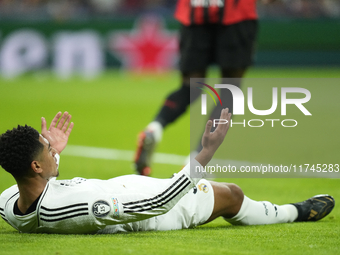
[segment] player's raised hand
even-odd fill
[[[218,148],[222,143],[226,135],[229,128],[231,116],[231,113],[229,113],[229,109],[225,107],[221,112],[220,118],[218,122],[219,123],[217,127],[214,132],[211,132],[211,130],[213,123],[210,119],[206,125],[205,131],[202,137],[202,144],[203,148],[201,152],[196,156],[196,160],[202,165],[205,166],[211,159],[214,154]]]
[[[202,138],[202,144],[203,148],[205,148],[214,153],[222,143],[226,135],[229,128],[231,115],[228,108],[226,108],[221,111],[220,120],[218,125],[214,132],[210,132],[212,127],[213,123],[210,119],[206,125],[205,131]]]
[[[52,147],[60,154],[64,149],[67,145],[68,139],[73,128],[74,124],[72,121],[70,125],[70,121],[72,116],[67,112],[62,113],[60,112],[59,111],[53,119],[48,130],[47,129],[46,125],[46,121],[44,117],[41,118],[42,122],[41,127],[42,131],[41,132],[42,136],[46,138],[49,142],[51,146]]]

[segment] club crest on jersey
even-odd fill
[[[97,201],[93,204],[92,209],[93,214],[97,217],[104,217],[109,214],[109,213],[111,210],[110,206],[106,201],[100,200],[98,201]]]
[[[199,190],[205,192],[203,193],[207,193],[209,190],[208,186],[206,184],[202,183],[198,185]]]

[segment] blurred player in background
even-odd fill
[[[228,82],[226,78],[242,78],[248,67],[252,64],[258,27],[257,20],[256,4],[257,0],[178,0],[177,7],[175,13],[175,18],[181,23],[180,40],[180,69],[182,80],[180,87],[168,96],[154,120],[139,135],[137,149],[134,160],[135,164],[135,170],[142,175],[149,175],[151,172],[150,166],[152,154],[156,144],[160,142],[162,138],[163,129],[173,122],[185,112],[190,103],[197,99],[201,95],[198,93],[190,97],[190,78],[205,78],[208,67],[213,63],[216,63],[220,69],[221,76],[224,78],[222,82]],[[223,102],[226,102],[226,106],[233,113],[233,103],[232,96],[229,90],[221,90],[220,95]],[[210,119],[216,119],[221,111],[222,106],[218,104],[210,115]],[[233,85],[240,86],[240,79],[233,79]],[[202,149],[200,141],[195,152],[199,152]],[[276,0],[262,0],[263,3],[269,3]]]

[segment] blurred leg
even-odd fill
[[[190,78],[201,78],[205,76],[205,71],[199,71],[183,74],[182,75],[182,83],[180,87],[169,95],[167,97],[159,112],[155,117],[154,121],[160,122],[163,128],[164,128],[169,124],[173,122],[185,112],[190,103]],[[196,100],[200,94],[198,93],[192,97],[192,101]]]
[[[150,167],[152,155],[156,144],[160,142],[162,138],[163,129],[180,117],[186,110],[190,103],[190,78],[200,78],[205,77],[206,71],[211,61],[211,56],[210,54],[212,46],[211,41],[211,31],[210,26],[203,26],[199,25],[185,26],[183,25],[180,32],[180,63],[179,63],[182,76],[182,83],[180,87],[168,95],[164,103],[153,121],[139,134],[137,148],[134,161],[135,163],[135,168],[138,173],[144,175],[149,175],[151,171]],[[198,94],[192,95],[192,100],[197,99],[200,94],[198,90]]]

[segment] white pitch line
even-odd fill
[[[68,145],[63,152],[63,155],[80,157],[100,159],[111,160],[133,161],[134,152],[135,151],[104,148],[73,145]],[[185,156],[173,154],[163,153],[155,153],[153,158],[153,162],[163,164],[179,165],[183,166],[187,157]]]
[[[115,149],[94,147],[73,145],[68,145],[63,152],[62,156],[71,156],[89,158],[109,160],[133,161],[134,151],[126,150]],[[155,153],[153,157],[153,162],[155,163],[175,165],[183,166],[188,160],[188,156],[179,155],[175,154],[161,153]],[[225,165],[229,165],[234,166],[239,169],[242,166],[252,166],[269,165],[245,161],[241,161],[224,159],[214,159],[213,162],[221,166]],[[317,177],[322,178],[339,178],[339,173],[318,173]],[[293,173],[299,176],[307,177],[306,173]],[[272,165],[273,167],[276,165]]]

